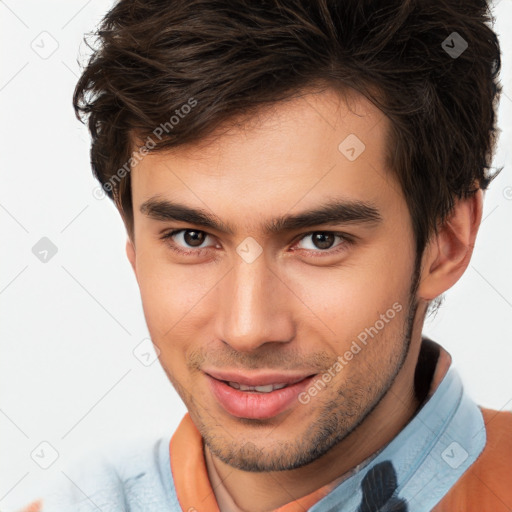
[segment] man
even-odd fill
[[[92,137],[91,160],[94,173],[120,211],[128,231],[127,254],[139,284],[146,321],[162,366],[189,411],[171,438],[107,466],[84,472],[92,493],[65,496],[55,510],[178,510],[203,512],[394,511],[503,511],[512,509],[512,414],[478,407],[465,392],[447,351],[421,334],[426,313],[460,279],[469,264],[482,215],[483,192],[493,178],[488,173],[496,143],[495,109],[499,95],[500,50],[485,1],[312,1],[288,0],[175,2],[122,0],[107,14],[98,32],[99,43],[78,83],[73,100],[78,117],[87,118]],[[40,510],[53,510],[49,499]]]

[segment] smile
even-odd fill
[[[209,374],[205,374],[212,395],[225,412],[235,417],[253,419],[269,419],[293,407],[304,406],[297,398],[310,384],[316,375],[302,377],[300,381],[260,385],[249,385],[236,382],[216,379]]]

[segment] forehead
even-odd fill
[[[393,175],[386,167],[389,121],[379,109],[358,93],[348,92],[341,95],[330,89],[322,92],[310,93],[268,107],[242,122],[222,126],[211,135],[197,143],[180,146],[168,151],[148,154],[132,171],[132,190],[134,206],[137,213],[143,203],[156,196],[212,210],[221,217],[221,210],[237,208],[240,219],[253,215],[260,216],[268,211],[301,209],[315,206],[331,199],[357,200],[383,203],[394,200],[401,195]]]

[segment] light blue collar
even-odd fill
[[[430,512],[482,452],[486,442],[485,426],[480,409],[465,393],[458,373],[451,366],[437,388],[412,419],[392,441],[357,467],[356,471],[307,511],[310,512]],[[169,450],[169,437],[164,437],[157,442],[124,449],[121,456],[115,457],[111,464],[100,464],[97,459],[92,466],[86,464],[78,466],[79,472],[63,479],[64,486],[44,499],[43,512],[91,512],[99,509],[103,512],[121,512],[127,510],[134,512],[166,510],[170,512],[181,512],[171,472]]]
[[[450,367],[436,390],[415,416],[391,442],[360,466],[357,472],[341,483],[330,493],[310,508],[308,512],[384,512],[391,510],[398,512],[430,512],[481,453],[486,443],[486,432],[482,414],[479,408],[465,392],[460,377],[454,368]],[[363,501],[363,487],[365,496]],[[379,489],[383,489],[379,496]]]

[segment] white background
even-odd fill
[[[82,454],[122,440],[172,434],[186,411],[157,362],[146,367],[132,354],[136,346],[148,336],[135,279],[124,253],[125,233],[120,217],[109,199],[96,199],[92,192],[96,185],[89,167],[88,132],[74,117],[70,98],[80,72],[76,57],[86,52],[81,37],[94,28],[112,3],[104,0],[8,2],[0,3],[0,46],[1,160],[0,219],[2,230],[0,288],[1,361],[0,365],[0,511],[28,502],[51,479],[66,479],[61,470]],[[512,137],[512,35],[507,26],[512,18],[512,1],[495,2],[496,30],[500,38],[503,55],[502,83],[504,87],[499,113],[500,145],[493,166],[506,166],[485,196],[484,216],[471,264],[462,279],[446,295],[446,301],[436,317],[427,321],[424,333],[443,345],[451,354],[469,393],[479,404],[496,409],[512,409],[512,156],[510,152]],[[48,237],[59,250],[54,257],[44,264],[31,251],[41,237]],[[48,442],[60,455],[47,470],[39,467],[52,461],[52,450],[41,442]]]

